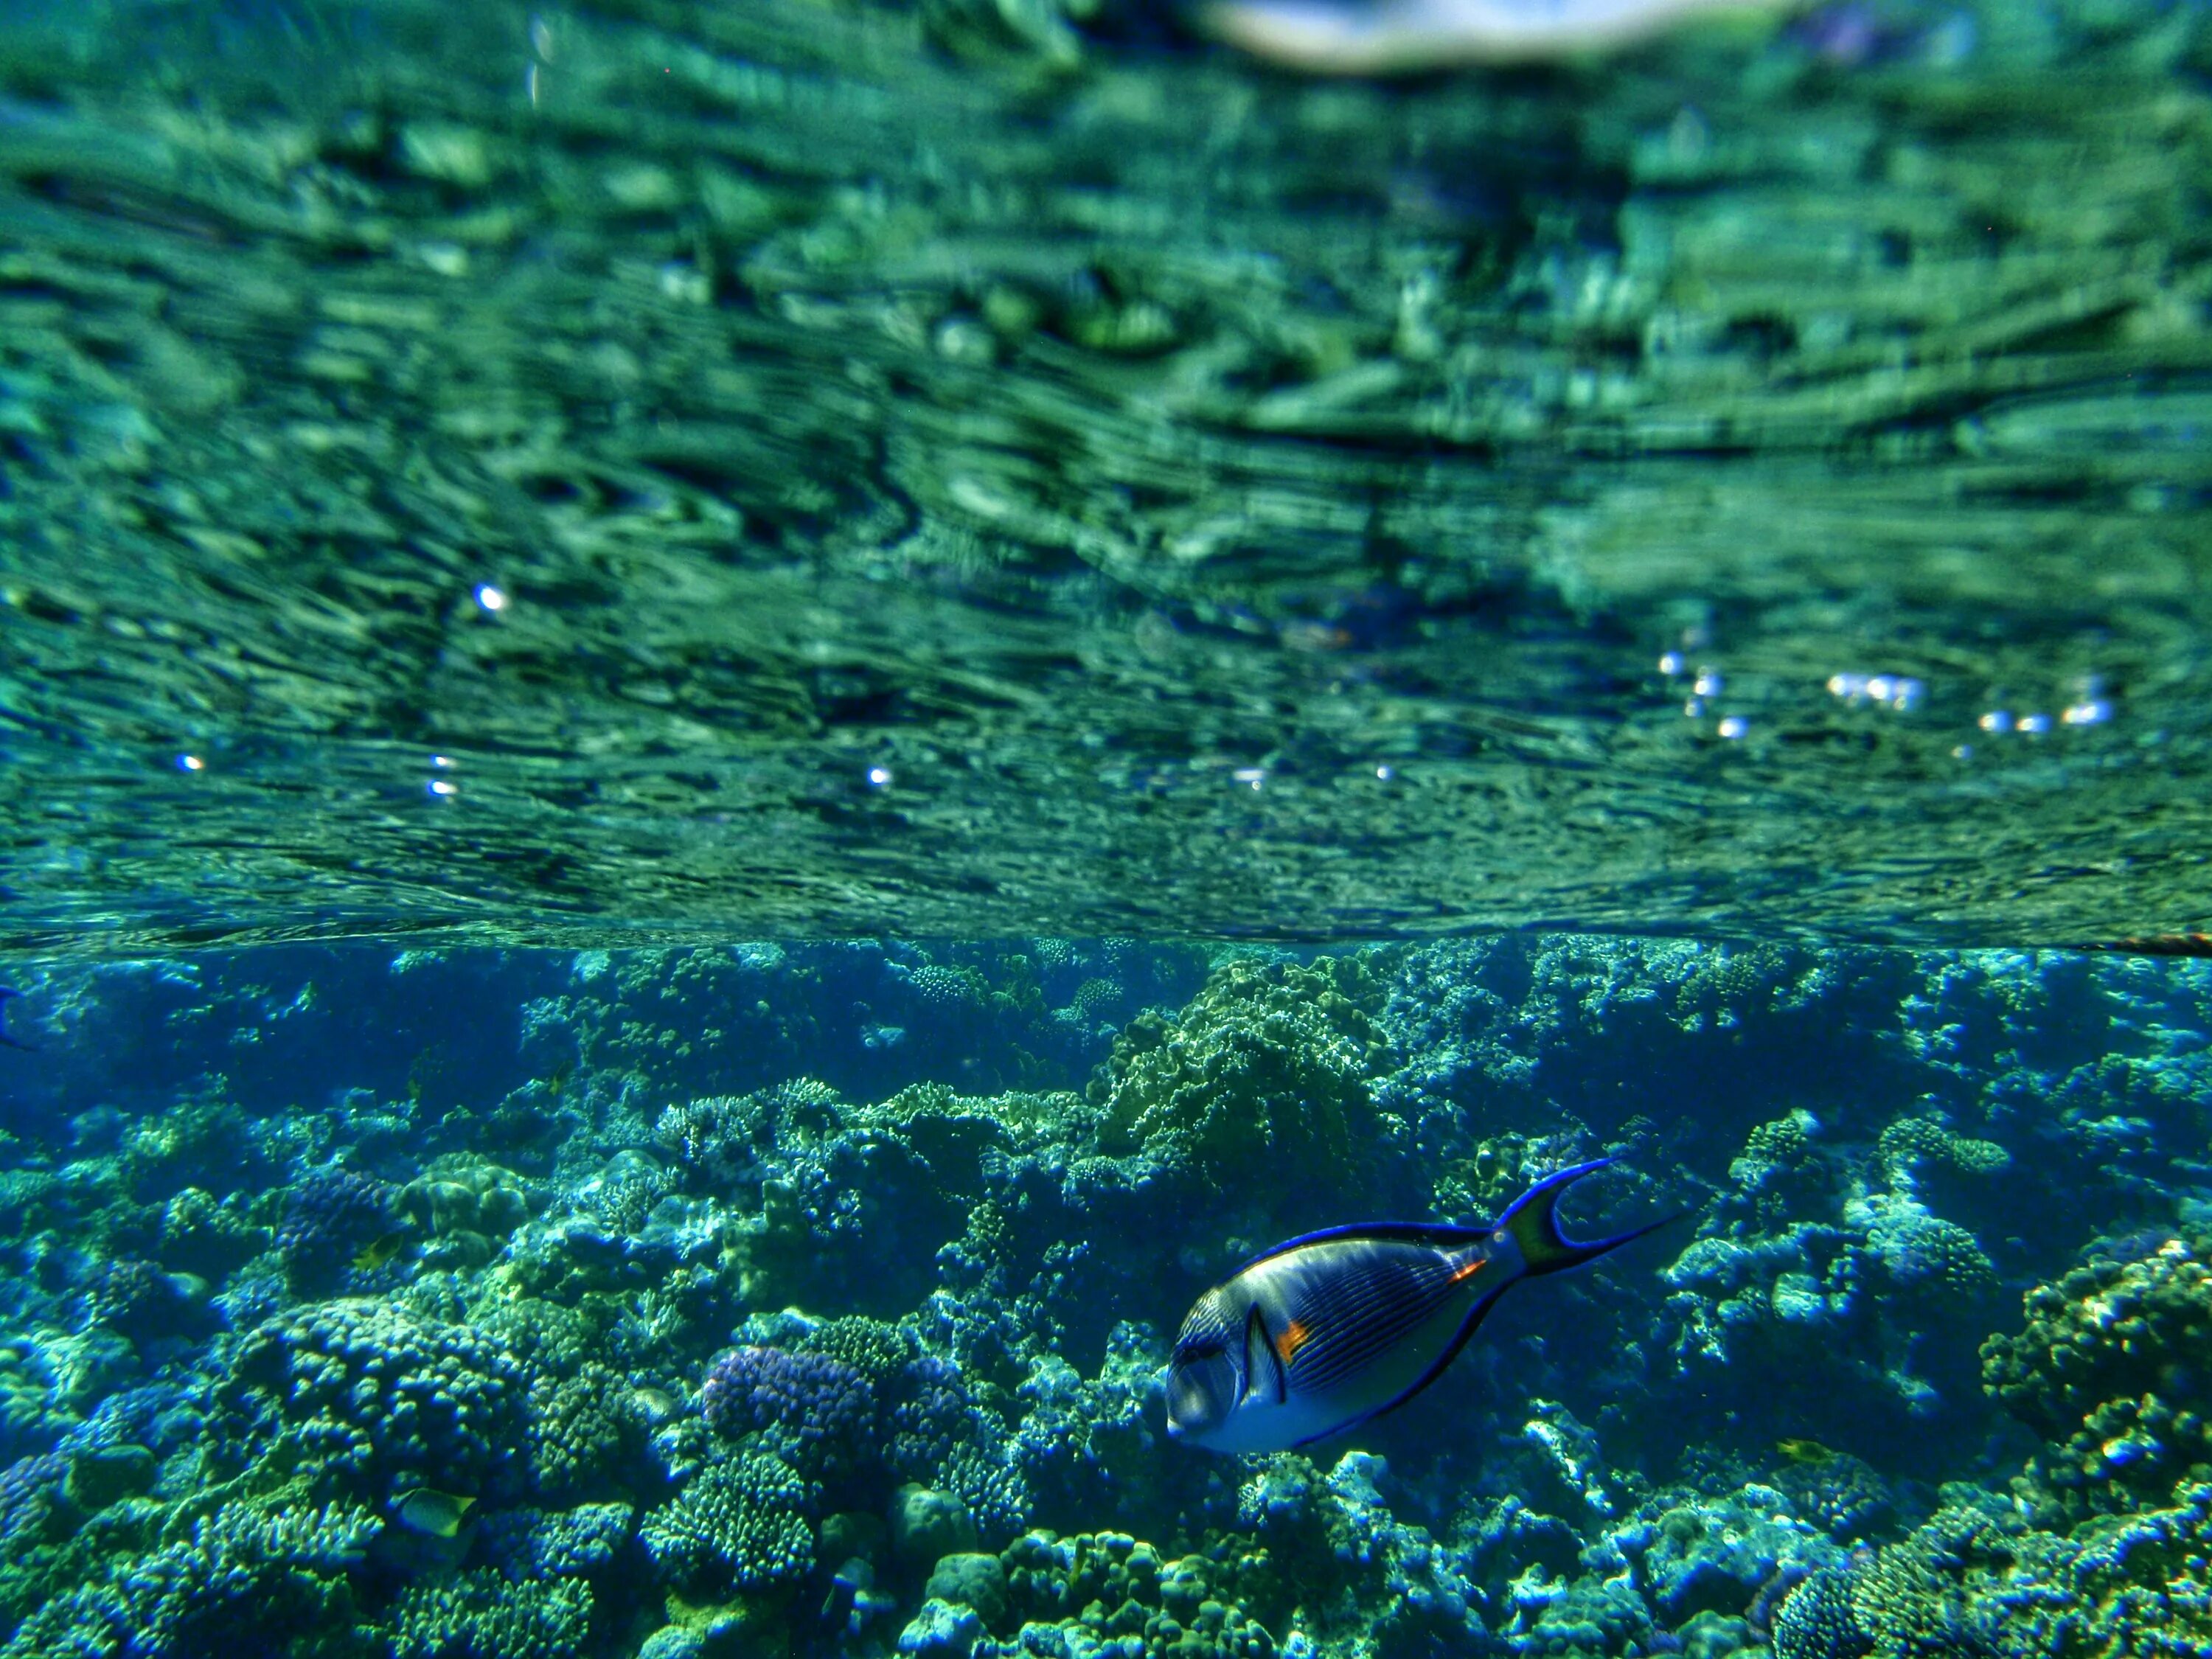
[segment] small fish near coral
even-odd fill
[[[1172,1353],[1166,1388],[1169,1434],[1187,1444],[1230,1453],[1279,1451],[1327,1437],[1391,1410],[1429,1386],[1449,1365],[1504,1291],[1518,1280],[1580,1266],[1680,1218],[1669,1217],[1595,1242],[1568,1239],[1559,1228],[1555,1208],[1566,1187],[1613,1161],[1602,1158],[1564,1169],[1538,1182],[1510,1206],[1493,1227],[1378,1222],[1333,1228],[1296,1237],[1247,1263],[1228,1281],[1201,1296],[1187,1317]]]
[[[1817,1441],[1801,1437],[1785,1437],[1775,1443],[1778,1454],[1789,1463],[1807,1467],[1817,1467],[1834,1461],[1839,1455],[1833,1449]]]

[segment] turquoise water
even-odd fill
[[[2204,756],[2212,18],[2200,3],[1861,1],[1689,19],[1631,45],[1479,64],[1420,31],[1395,79],[1291,70],[1282,18],[1128,0],[632,0],[565,7],[40,0],[0,16],[0,1659],[2171,1659],[2212,1652],[2212,1128]],[[1569,1272],[1521,1195],[1585,1164],[1560,1206],[1570,1240],[1654,1229]]]
[[[2202,5],[1850,3],[1710,22],[1622,56],[1376,82],[1285,76],[1109,7],[1060,49],[1025,48],[966,2],[451,8],[382,3],[41,7],[0,35],[0,432],[4,432],[6,938],[21,949],[139,949],[398,930],[499,944],[1036,932],[1362,939],[1530,924],[1948,945],[2078,945],[2200,927],[2205,834],[2206,29]]]

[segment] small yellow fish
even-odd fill
[[[1824,1463],[1839,1455],[1834,1450],[1815,1441],[1804,1438],[1784,1438],[1777,1441],[1777,1449],[1785,1459],[1796,1463],[1810,1465]]]
[[[471,1496],[450,1494],[428,1488],[416,1488],[398,1497],[392,1504],[392,1512],[399,1522],[409,1529],[428,1536],[449,1539],[457,1535],[476,1499]]]
[[[372,1271],[385,1265],[401,1253],[407,1242],[408,1234],[403,1230],[385,1234],[362,1248],[351,1259],[351,1264],[355,1268]]]

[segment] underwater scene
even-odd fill
[[[0,0],[0,1659],[2212,1659],[2212,3],[2148,0]]]
[[[2177,1656],[2212,1651],[2212,1060],[2203,1017],[2212,963],[2052,953],[1907,954],[1533,933],[1328,953],[1038,938],[988,945],[849,941],[583,953],[326,946],[37,970],[9,1006],[0,1357],[0,1654],[30,1656],[912,1656],[914,1659],[1425,1659],[1430,1656]],[[1629,1237],[1578,1273],[1573,1244]]]

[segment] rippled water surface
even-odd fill
[[[1112,8],[1072,30],[1048,11],[940,3],[271,4],[14,7],[0,31],[0,707],[8,945],[123,947],[360,930],[553,941],[879,930],[1393,935],[1537,921],[1944,942],[2083,942],[2203,923],[2212,272],[2212,25],[2203,5],[1846,3],[1796,18],[1731,19],[1614,59],[1373,83],[1290,79]]]

